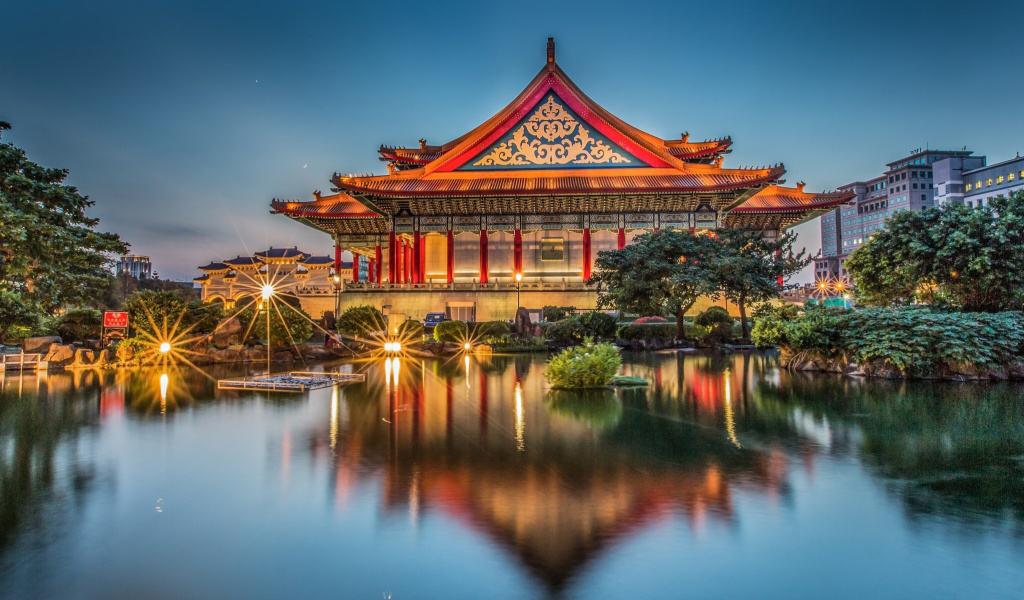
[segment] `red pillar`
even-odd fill
[[[480,264],[480,283],[484,284],[488,282],[488,234],[486,230],[482,230],[480,233],[480,254],[479,258]]]
[[[374,283],[375,279],[375,264],[374,259],[370,258],[372,259],[368,259],[368,269],[367,282]]]
[[[583,230],[583,270],[582,268],[584,282],[585,281],[589,280],[591,276],[591,236],[590,229],[588,228]]]
[[[516,229],[514,232],[514,263],[513,267],[515,273],[522,273],[523,264],[522,261],[522,233],[520,229]]]
[[[388,276],[389,283],[395,283],[397,274],[396,265],[396,239],[394,231],[389,233],[388,252],[388,269],[389,278]]]
[[[453,231],[449,230],[447,232],[446,256],[447,272],[447,281],[449,284],[453,283],[454,277],[454,236]]]
[[[417,258],[419,273],[419,283],[426,283],[426,269],[425,254],[426,246],[425,239],[421,239],[419,246],[419,250]]]
[[[414,231],[414,235],[412,247],[413,258],[412,263],[412,283],[423,283],[423,275],[421,269],[421,264],[420,257],[422,248],[421,247],[421,236],[419,231]]]
[[[403,283],[403,277],[404,241],[399,237],[397,241],[396,252],[396,283]]]
[[[352,272],[353,282],[358,283],[359,279],[360,254],[353,253]]]
[[[622,250],[626,245],[626,236],[624,228],[619,228],[618,230],[617,245],[617,249]]]
[[[411,245],[408,241],[403,241],[404,255],[403,259],[404,275],[403,282],[408,283],[412,281],[411,276]]]
[[[335,245],[334,250],[335,250],[334,267],[334,273],[340,277],[341,265],[341,254],[342,250],[339,245]]]
[[[375,261],[374,265],[376,270],[375,273],[375,281],[377,284],[381,284],[383,263],[382,258],[382,249],[379,243],[375,248]]]

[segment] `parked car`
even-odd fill
[[[450,320],[444,312],[436,312],[434,313],[428,313],[423,321],[423,325],[425,332],[432,332],[434,327],[438,324],[445,321]]]

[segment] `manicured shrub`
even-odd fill
[[[642,345],[646,346],[657,345],[669,345],[673,343],[676,335],[676,325],[668,323],[639,324],[634,323],[621,326],[618,331],[618,338],[626,341],[633,345]]]
[[[404,340],[413,341],[421,341],[424,333],[424,326],[418,321],[410,319],[400,324],[397,329],[397,336]]]
[[[593,337],[599,339],[610,339],[614,337],[616,332],[616,322],[613,316],[597,311],[590,311],[578,316],[579,321],[586,332],[585,337]]]
[[[1021,360],[1024,343],[1024,318],[1017,312],[993,313],[940,312],[927,308],[870,308],[853,311],[833,308],[813,307],[792,319],[776,315],[763,317],[756,320],[752,335],[753,341],[760,346],[777,345],[792,353],[829,358],[843,357],[852,362],[889,368],[910,376],[941,376],[953,372],[995,370],[1007,368]]]
[[[436,325],[433,330],[434,339],[439,342],[463,343],[469,338],[468,333],[468,326],[466,322],[453,320],[442,322]]]
[[[731,326],[735,321],[723,307],[713,306],[700,313],[694,318],[693,323],[696,326],[712,328],[719,323],[726,323]]]
[[[616,347],[607,343],[588,343],[583,345],[567,349],[552,358],[547,365],[545,376],[551,386],[557,389],[578,389],[608,387],[621,367],[621,358]]]
[[[366,335],[375,332],[387,330],[386,321],[382,313],[374,307],[366,305],[349,308],[338,317],[336,325],[339,332],[349,335]]]
[[[495,337],[511,334],[511,327],[507,321],[489,321],[484,322],[475,323],[472,328],[472,336],[476,339],[483,339],[489,337]]]
[[[544,306],[542,310],[543,320],[549,322],[555,322],[563,320],[572,314],[576,309],[572,307]]]
[[[582,343],[588,332],[578,316],[563,319],[555,322],[547,329],[546,334],[559,345],[576,345]]]

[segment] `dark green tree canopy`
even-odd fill
[[[846,262],[846,267],[853,277],[858,298],[862,303],[878,305],[920,303],[949,306],[967,311],[997,312],[1024,308],[1024,192],[1016,192],[1011,198],[995,197],[988,206],[970,207],[952,202],[939,208],[900,212],[889,219],[887,229],[877,233],[863,246],[855,251]]]
[[[27,159],[25,152],[9,143],[0,143],[0,288],[21,294],[27,302],[51,313],[61,306],[83,304],[95,297],[110,283],[108,268],[112,255],[126,252],[127,247],[116,234],[95,231],[99,219],[86,217],[86,209],[95,204],[73,187],[65,184],[67,170],[43,167]],[[11,128],[8,123],[0,122],[0,132]]]
[[[701,296],[717,296],[713,265],[718,262],[721,245],[711,236],[664,230],[638,236],[631,244],[620,250],[600,252],[595,262],[596,273],[590,280],[599,286],[598,305],[615,307],[619,310],[644,316],[655,315],[677,315],[679,333],[682,338],[682,318]]]
[[[796,240],[796,234],[790,231],[774,239],[766,236],[761,232],[742,229],[724,229],[719,232],[719,240],[722,246],[719,260],[715,266],[715,274],[718,288],[727,299],[737,305],[741,318],[743,337],[749,337],[750,330],[746,312],[747,306],[772,300],[780,296],[788,280],[811,262],[805,251],[794,252],[793,245]]]

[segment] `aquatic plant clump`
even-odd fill
[[[582,389],[607,387],[612,383],[621,366],[621,358],[616,347],[612,344],[604,343],[595,344],[588,341],[582,345],[564,350],[549,361],[544,375],[554,389]]]

